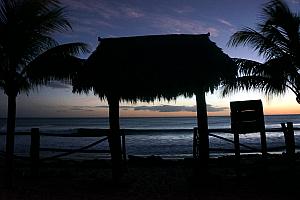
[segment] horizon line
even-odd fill
[[[197,118],[197,116],[121,116],[118,118]],[[32,119],[36,118],[47,119],[45,118],[51,119],[49,118],[57,119],[62,118],[60,119],[67,118],[79,119],[82,118],[105,118],[109,119],[109,116],[104,117],[98,116],[100,117],[95,116],[92,116],[88,117],[16,117],[16,119],[25,119],[23,118]],[[279,116],[296,115],[300,115],[300,113],[298,114],[293,113],[291,114],[266,114],[263,116]],[[207,117],[230,117],[230,115],[210,115]],[[0,117],[0,119],[7,119],[7,117]]]

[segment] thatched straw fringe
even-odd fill
[[[144,101],[149,102],[158,99],[165,99],[169,100],[176,99],[177,96],[182,95],[189,97],[193,96],[199,90],[212,91],[218,87],[221,82],[236,76],[235,65],[232,60],[217,47],[214,42],[210,41],[208,34],[193,35],[179,34],[173,34],[171,35],[159,35],[128,37],[102,39],[98,47],[87,60],[84,69],[77,78],[78,83],[74,82],[74,91],[81,92],[86,92],[92,89],[102,99],[108,96],[117,96],[122,100],[134,102],[139,101]]]

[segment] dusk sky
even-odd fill
[[[259,58],[256,53],[246,47],[235,48],[225,46],[233,33],[245,26],[254,27],[259,20],[262,6],[267,1],[263,0],[147,0],[61,0],[68,9],[68,14],[74,30],[65,35],[59,34],[54,37],[61,43],[78,41],[88,43],[93,51],[98,44],[97,37],[105,38],[110,37],[177,33],[196,34],[210,33],[210,39],[220,47],[231,57],[239,57],[263,61],[263,58]],[[18,96],[17,117],[107,117],[107,102],[98,100],[97,96],[72,94],[72,87],[56,82],[47,87],[42,87],[37,90],[31,91],[28,95],[24,94]],[[209,115],[229,115],[229,102],[235,100],[258,99],[263,100],[265,114],[291,114],[300,113],[300,105],[297,104],[293,93],[288,93],[283,96],[267,99],[264,95],[255,92],[247,93],[238,93],[222,99],[217,90],[214,94],[207,94],[207,100]],[[150,104],[146,103],[129,104],[125,102],[121,103],[121,116],[195,116],[195,98],[188,99],[180,97],[175,101],[158,101]],[[7,103],[7,97],[0,90],[0,117],[6,117]],[[285,0],[294,11],[300,11],[300,0]],[[85,59],[89,54],[81,55]],[[99,77],[104,75],[99,73]]]

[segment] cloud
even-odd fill
[[[95,17],[100,17],[105,19],[120,18],[125,18],[123,17],[132,18],[139,18],[144,16],[144,14],[141,9],[137,8],[136,6],[130,5],[121,1],[108,1],[104,0],[90,1],[67,0],[64,1],[64,2],[65,6],[66,5],[72,10],[76,11],[80,11],[82,14],[83,12],[85,16],[88,16],[88,14],[92,14]]]
[[[207,104],[207,112],[219,112],[228,110],[228,108],[226,107],[219,107],[211,105],[212,104]]]
[[[106,105],[103,105],[99,106],[72,106],[68,107],[68,110],[71,111],[87,111],[91,112],[96,111],[100,109],[106,109],[110,108]],[[133,109],[133,107],[131,106],[120,106],[119,108],[124,110]]]
[[[123,110],[142,111],[149,111],[165,113],[168,112],[168,113],[173,112],[196,112],[196,105],[192,106],[186,106],[166,105],[158,105],[156,106],[120,106],[120,109]],[[67,109],[70,111],[86,111],[91,112],[96,111],[100,109],[106,109],[110,108],[106,105],[100,105],[98,106],[72,106]],[[223,107],[219,107],[208,104],[207,105],[207,111],[210,112],[219,112],[227,110],[229,108]],[[60,109],[59,112],[62,112],[62,109]]]
[[[111,7],[107,2],[107,1],[100,0],[96,1],[86,1],[68,0],[64,0],[64,4],[68,6],[68,9],[72,11],[73,12],[80,12],[85,15],[88,16],[88,14],[98,15],[99,17],[99,15],[105,18],[110,18],[114,16],[119,16],[118,12]]]
[[[166,112],[184,112],[182,111],[191,112],[196,112],[196,107],[194,106],[179,106],[165,105],[162,105],[158,106],[137,106],[133,108],[136,111],[149,111]]]
[[[90,42],[94,46],[97,41],[97,36],[106,36],[110,35],[116,31],[121,32],[119,31],[127,28],[127,23],[133,23],[136,19],[143,18],[145,14],[142,8],[140,8],[136,5],[131,3],[120,1],[94,0],[85,1],[69,0],[64,0],[63,2],[67,7],[69,11],[69,17],[71,22],[73,26],[73,30],[72,36],[69,40],[76,38],[80,39],[84,38]],[[125,19],[127,21],[124,23]]]
[[[72,111],[83,111],[92,112],[96,110],[92,109],[94,108],[88,109],[90,107],[86,106],[74,106],[69,109]]]
[[[104,106],[106,105],[102,106],[93,106],[96,108],[108,108],[108,106]]]
[[[148,111],[165,112],[196,112],[196,106],[185,106],[167,105],[161,105],[157,106],[137,106],[132,108],[136,111]],[[225,107],[216,107],[209,104],[207,104],[207,111],[210,112],[218,112],[223,111],[228,109]]]
[[[194,12],[195,8],[188,5],[174,6],[164,3],[163,2],[159,9],[153,6],[146,6],[136,1],[129,2],[119,1],[111,1],[103,0],[87,1],[65,0],[64,4],[68,6],[73,16],[71,16],[72,21],[74,21],[74,29],[78,35],[81,34],[89,35],[89,37],[97,37],[101,30],[101,35],[106,35],[116,31],[120,32],[122,31],[126,35],[126,31],[129,27],[138,34],[146,32],[151,34],[170,33],[180,33],[201,34],[210,32],[213,37],[217,37],[219,34],[219,30],[212,25],[208,25],[202,20],[191,19],[190,14]]]
[[[295,4],[300,4],[300,0],[289,0],[290,3]]]
[[[165,15],[155,15],[151,17],[152,21],[152,26],[158,28],[162,31],[164,32],[177,33],[190,33],[195,34],[206,33],[210,32],[210,33],[213,37],[217,37],[219,35],[219,31],[214,27],[206,25],[206,24],[199,20],[193,20],[189,18],[181,18],[173,16]]]
[[[173,11],[178,14],[182,14],[191,13],[195,11],[195,8],[194,8],[190,6],[181,6],[183,7],[174,8]]]
[[[120,5],[120,10],[123,15],[124,13],[126,17],[127,16],[129,18],[140,18],[145,16],[145,14],[139,9],[125,5],[124,3],[121,7]]]
[[[57,110],[55,111],[61,113],[72,111],[78,111],[82,112],[80,111],[87,112],[93,112],[97,110],[96,108],[98,107],[95,106],[67,106],[69,107],[64,107]]]
[[[224,19],[217,19],[219,22],[225,25],[230,27],[234,27],[235,26],[228,21]]]
[[[51,83],[46,86],[54,89],[70,89],[71,87],[71,85],[67,84],[57,81],[52,81]]]
[[[234,25],[230,22],[224,19],[219,18],[219,19],[216,20],[223,25],[225,25],[229,30],[229,31],[233,33],[234,32],[236,32],[236,26]]]
[[[128,111],[126,110],[130,110],[134,109],[134,106],[119,106],[119,109],[125,110]],[[109,107],[107,106],[95,106],[95,108],[99,108],[98,109],[100,108],[101,109],[109,109]]]

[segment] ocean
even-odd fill
[[[134,131],[128,131],[126,137],[126,146],[128,155],[145,156],[149,156],[153,155],[165,158],[183,158],[192,157],[193,129],[196,125],[196,117],[162,117],[160,118],[120,118],[120,127],[126,129],[131,129]],[[108,118],[18,118],[16,121],[16,131],[30,131],[31,128],[39,128],[41,132],[69,134],[73,133],[80,128],[105,129],[109,127]],[[94,142],[100,138],[85,138],[53,137],[41,136],[41,148],[61,148],[74,149],[82,147]],[[285,122],[293,122],[295,127],[300,127],[300,115],[273,115],[271,116],[265,116],[265,122],[266,128],[280,128],[280,123]],[[17,155],[28,156],[30,147],[30,136],[16,136],[15,145],[15,151]],[[208,118],[209,124],[209,129],[222,128],[230,128],[230,117],[226,116],[215,116]],[[284,137],[282,132],[267,132],[267,143],[268,147],[284,146]],[[240,142],[255,148],[260,148],[260,142],[259,133],[253,133],[240,136]],[[234,144],[210,136],[210,148],[232,149]],[[66,157],[66,159],[94,159],[107,158],[109,155],[95,154],[77,153]],[[6,126],[6,120],[0,117],[0,132],[5,132]],[[0,151],[4,151],[5,147],[5,135],[0,135]],[[90,149],[108,149],[108,143],[104,142]],[[216,157],[228,154],[221,151],[211,151],[210,156]],[[233,139],[233,135],[228,133],[213,133],[229,139]],[[46,152],[42,152],[41,157],[51,156],[60,153]],[[296,131],[295,134],[296,145],[300,144],[300,133]],[[283,152],[274,152],[278,154]]]

